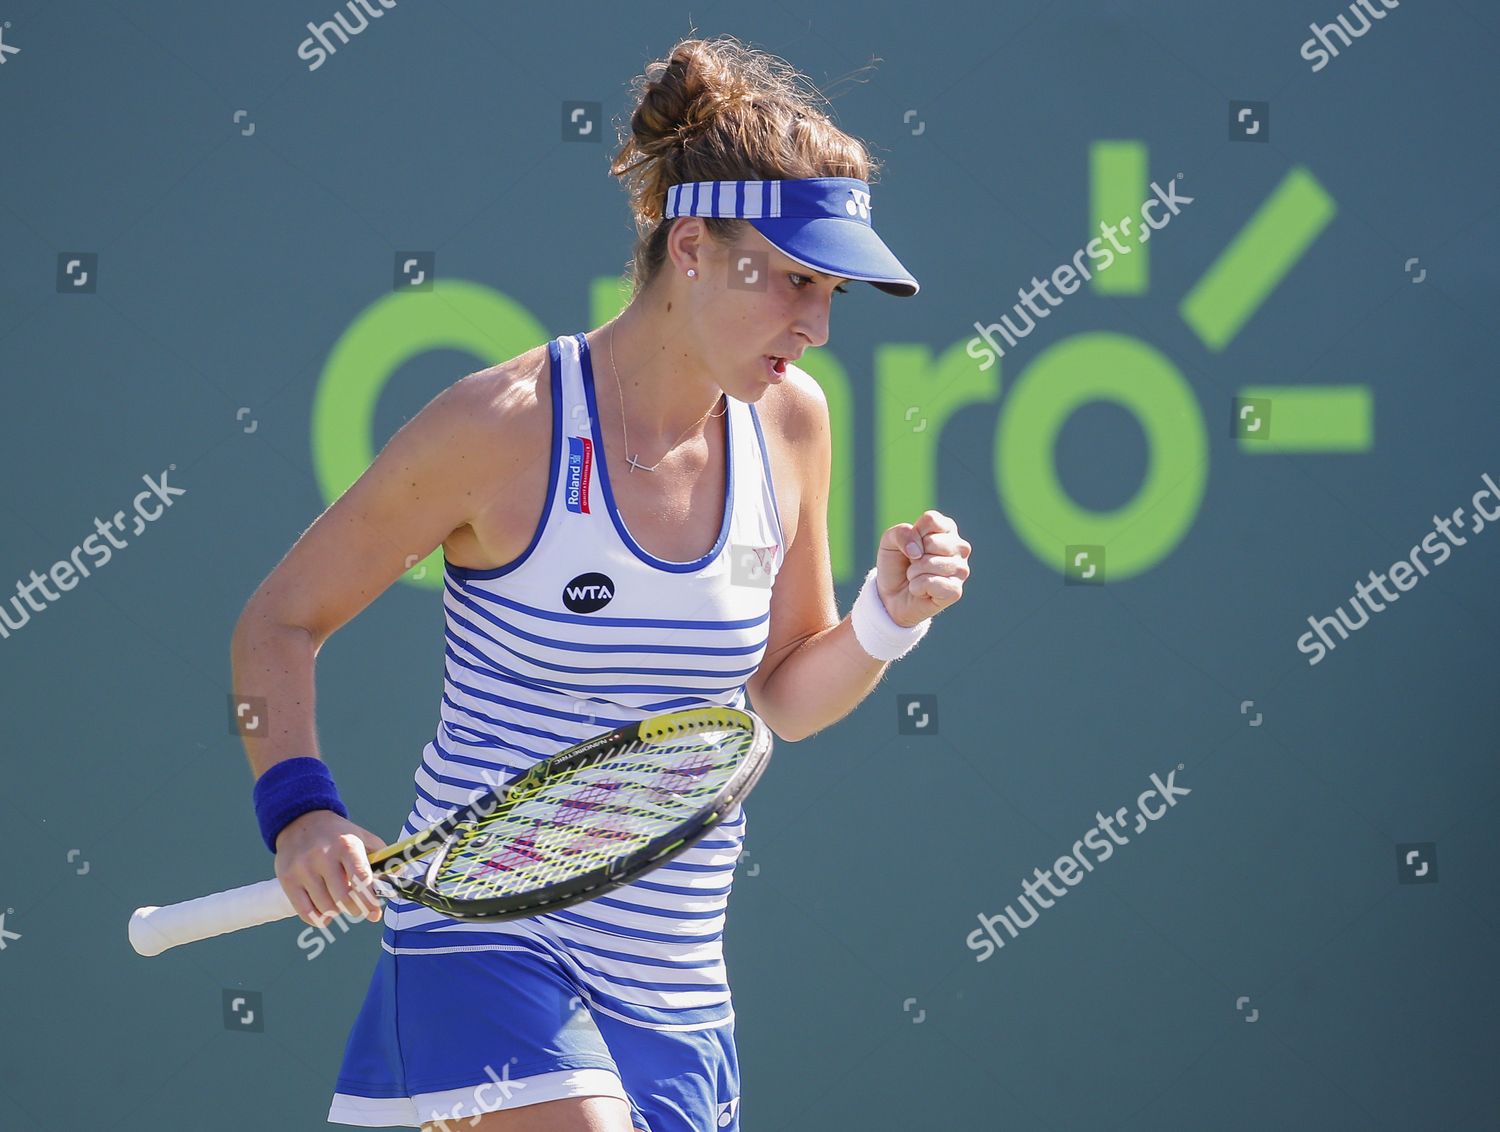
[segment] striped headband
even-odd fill
[[[685,216],[744,219],[787,256],[818,271],[867,282],[887,292],[905,297],[916,294],[920,285],[873,230],[871,194],[869,183],[857,178],[831,177],[795,179],[681,182],[668,188],[662,218]]]

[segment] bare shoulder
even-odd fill
[[[452,476],[447,485],[452,490],[471,486],[475,477],[488,480],[508,466],[508,461],[523,455],[534,441],[546,442],[551,410],[547,350],[546,345],[462,377],[439,392],[407,426],[418,431],[421,445],[439,457]]]
[[[799,446],[815,441],[829,429],[829,410],[825,394],[816,380],[792,362],[787,364],[787,380],[769,390],[770,394],[761,402],[767,415],[773,418],[777,431],[791,444]]]
[[[550,392],[548,347],[544,344],[511,359],[469,374],[450,385],[434,402],[445,402],[444,411],[457,422],[466,421],[479,431],[493,436],[493,429],[502,428],[507,432],[521,433],[534,424],[537,413],[550,414]]]
[[[793,363],[788,363],[786,381],[770,388],[757,405],[771,458],[773,483],[784,534],[789,547],[795,543],[803,501],[816,495],[830,443],[830,415],[826,396],[816,380]]]
[[[451,423],[452,445],[445,454],[458,479],[450,487],[468,497],[468,522],[452,531],[443,542],[448,562],[476,569],[493,568],[512,561],[527,544],[545,507],[553,415],[548,344],[543,344],[516,357],[461,378],[436,398],[447,401],[443,414]]]

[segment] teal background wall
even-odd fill
[[[379,944],[365,924],[309,962],[290,921],[142,960],[125,942],[129,911],[268,876],[241,741],[229,728],[229,637],[245,599],[328,502],[324,479],[467,371],[611,316],[632,235],[623,193],[604,170],[632,76],[684,35],[728,33],[786,58],[832,96],[835,116],[886,164],[874,192],[882,233],[923,284],[911,301],[860,288],[837,300],[831,341],[805,363],[839,398],[838,595],[846,612],[884,526],[937,506],[974,545],[965,596],[849,719],[778,754],[756,797],[726,933],[749,1129],[1492,1129],[1500,1125],[1490,1015],[1500,1004],[1496,848],[1500,535],[1484,529],[1314,665],[1296,641],[1426,536],[1500,472],[1493,337],[1500,163],[1491,139],[1500,12],[1475,0],[1400,4],[1315,73],[1300,45],[1347,10],[1333,0],[896,4],[672,5],[401,3],[312,71],[297,50],[334,0],[221,5],[13,0],[1,13],[0,176],[0,592],[48,570],[166,469],[182,495],[96,571],[0,641],[0,817],[10,853],[0,891],[0,1128],[322,1128],[339,1059]],[[395,585],[327,644],[317,669],[319,739],[357,821],[397,830],[441,691],[441,603],[415,577]],[[1173,178],[1194,203],[982,371],[965,343],[1114,219]],[[1184,795],[991,955],[965,941],[1097,822],[1173,771]],[[369,434],[334,414],[315,448],[314,407],[354,326],[373,327]],[[395,293],[397,256],[430,251],[439,290]],[[1078,546],[1103,548],[1101,584],[1068,584]],[[571,104],[599,104],[593,139],[563,136]],[[454,315],[460,283],[496,312],[478,325]],[[435,336],[414,346],[393,329],[403,306]],[[1242,397],[1267,436],[1231,435]],[[258,1028],[224,1004],[257,995]]]

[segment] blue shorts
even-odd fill
[[[328,1121],[365,1127],[418,1127],[436,1121],[435,1132],[457,1132],[481,1113],[574,1096],[613,1095],[628,1102],[633,1128],[646,1132],[704,1132],[715,1128],[738,1132],[739,1078],[732,1020],[706,1029],[649,1029],[620,1020],[590,1006],[585,989],[546,946],[521,935],[496,940],[502,947],[435,953],[394,953],[382,947],[364,1003],[349,1037]],[[387,941],[405,933],[386,931]]]

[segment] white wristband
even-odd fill
[[[851,611],[851,623],[859,644],[873,658],[884,661],[893,661],[902,657],[918,643],[930,628],[931,617],[912,627],[901,626],[891,618],[882,601],[875,583],[877,570],[873,567],[866,576]]]

